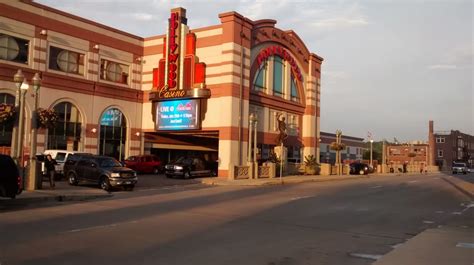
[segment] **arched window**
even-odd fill
[[[11,146],[11,142],[12,134],[14,123],[15,122],[11,121],[1,124],[0,125],[0,147],[9,147]],[[5,93],[0,93],[0,103],[9,104],[13,106],[14,106],[15,102],[15,97],[9,94]]]
[[[260,67],[257,73],[254,84],[254,90],[260,91],[264,91],[266,88],[266,79],[267,63],[265,62],[263,62]]]
[[[273,94],[277,96],[283,97],[284,93],[283,94],[284,82],[284,67],[283,60],[278,56],[274,56],[273,79]]]
[[[291,75],[291,100],[294,101],[299,102],[300,98],[298,93],[296,81],[293,75]]]
[[[123,160],[124,159],[126,135],[126,120],[123,114],[118,108],[112,108],[104,112],[100,120],[100,139],[99,154],[113,157],[119,160]]]
[[[55,111],[59,117],[57,124],[52,128],[48,129],[48,134],[47,149],[56,149],[65,150],[78,151],[80,140],[81,142],[81,115],[79,111],[76,106],[71,103],[67,102],[62,102],[53,107]]]

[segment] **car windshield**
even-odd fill
[[[121,167],[122,165],[116,159],[112,158],[100,158],[102,159],[98,159],[98,164],[99,162],[100,167]]]
[[[66,153],[64,153],[60,152],[56,154],[56,156],[55,160],[58,162],[64,162],[66,155]]]
[[[454,163],[453,166],[456,167],[465,167],[465,164],[463,163]]]

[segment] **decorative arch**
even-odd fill
[[[250,74],[251,82],[251,90],[256,91],[263,90],[261,89],[256,89],[255,84],[260,73],[263,69],[263,64],[267,64],[266,59],[276,56],[281,58],[285,55],[273,54],[264,56],[265,62],[262,62],[262,57],[258,57],[261,52],[263,53],[269,47],[276,44],[271,42],[268,42],[252,49],[251,67]],[[289,57],[283,59],[292,65],[291,75],[294,76],[296,85],[296,90],[299,96],[299,101],[295,102],[304,106],[307,104],[304,100],[305,96],[304,86],[305,72],[299,61],[294,59],[287,59],[292,58],[293,54],[288,50],[286,50],[286,47],[281,47],[281,49],[286,51],[283,53],[288,53]],[[302,76],[298,77],[296,71],[293,71],[293,69],[300,69],[300,75]],[[290,81],[290,94],[291,92],[291,79]]]
[[[126,150],[127,130],[129,122],[122,108],[118,106],[113,105],[108,107],[103,111],[99,117],[99,123],[100,127],[99,134],[99,148],[98,153],[101,155],[110,156],[115,158],[119,160],[124,160]]]

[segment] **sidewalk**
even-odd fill
[[[443,176],[442,179],[444,179],[444,180],[452,185],[460,191],[469,197],[470,197],[471,200],[474,199],[474,184],[469,181],[465,180],[460,177],[456,176]],[[472,177],[474,176],[470,176],[468,177]]]
[[[407,241],[406,243],[385,255],[372,265],[396,265],[405,264],[428,265],[463,264],[472,264],[474,261],[474,228],[469,228],[444,227],[435,229],[428,229]]]
[[[48,183],[46,182],[43,183],[43,189],[32,191],[24,191],[14,199],[0,197],[0,204],[22,204],[53,201],[79,201],[110,197],[113,195],[109,193],[96,187],[92,188],[88,186],[74,186],[70,185],[65,181],[57,181],[56,186],[54,190],[50,188]]]

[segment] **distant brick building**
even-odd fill
[[[440,168],[445,170],[450,168],[453,162],[463,162],[467,163],[470,167],[474,167],[474,136],[467,134],[461,132],[457,130],[452,130],[449,132],[436,132],[433,134],[435,149],[434,147],[435,155],[434,153],[435,162]]]
[[[428,159],[429,145],[424,143],[420,143],[416,144],[407,144],[387,145],[387,164],[397,167],[401,166],[405,163],[412,167],[419,167],[423,164],[424,165],[428,165],[429,160]]]

